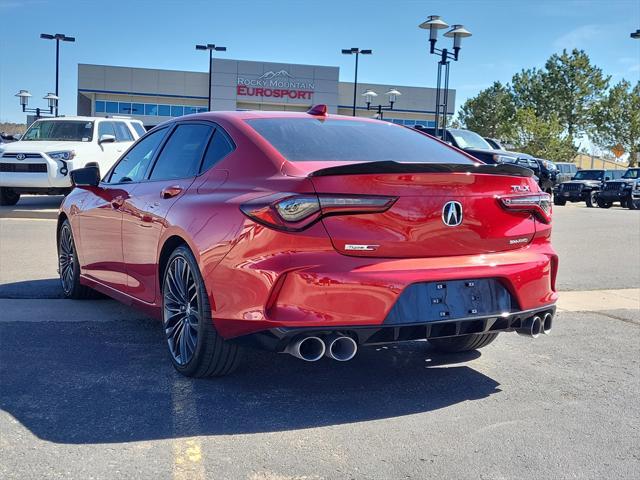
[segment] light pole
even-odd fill
[[[430,53],[435,54],[440,56],[438,63],[435,118],[435,136],[444,139],[447,121],[449,70],[451,60],[458,61],[462,38],[473,35],[460,24],[455,24],[449,31],[444,34],[445,37],[453,38],[453,54],[447,49],[439,49],[435,48],[437,40],[438,30],[449,28],[449,25],[442,20],[440,16],[432,15],[426,21],[419,25],[419,28],[429,30]],[[441,93],[442,71],[444,67],[444,97],[441,104]],[[440,125],[440,112],[442,109],[442,134],[439,133]]]
[[[356,110],[357,88],[358,70],[358,66],[359,54],[368,55],[372,55],[372,50],[368,49],[364,49],[362,50],[356,47],[348,49],[342,49],[342,54],[349,55],[355,54],[355,75],[353,93],[353,105],[352,116],[356,117]]]
[[[32,95],[30,94],[28,90],[20,90],[15,96],[19,98],[19,101],[23,112],[36,113],[36,119],[46,116],[41,113],[43,109],[37,108],[27,108],[29,99]],[[57,113],[58,101],[58,96],[52,93],[48,93],[43,99],[48,100],[48,106],[49,114],[53,116],[54,108]]]
[[[56,64],[55,87],[55,96],[58,97],[59,95],[59,45],[60,41],[71,42],[75,42],[75,37],[70,37],[59,33],[54,35],[42,33],[39,37],[43,39],[54,40],[56,41]],[[55,111],[55,116],[58,117],[58,105],[56,100]]]
[[[383,111],[393,110],[394,103],[396,102],[397,96],[401,95],[401,92],[393,88],[388,91],[384,94],[388,97],[389,104],[387,105],[378,104],[375,108],[377,111],[377,115],[378,119],[383,120]],[[371,110],[371,104],[374,98],[378,96],[376,92],[368,88],[362,95],[365,99],[367,107],[367,110]]]
[[[211,92],[212,70],[212,65],[213,51],[226,51],[227,49],[226,47],[218,46],[211,44],[199,44],[195,46],[197,50],[209,50],[209,72],[208,95],[208,111],[211,111]]]
[[[631,33],[630,36],[633,39],[640,39],[640,29],[639,29],[634,32]]]

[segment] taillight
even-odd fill
[[[354,195],[316,194],[277,194],[256,199],[241,205],[240,210],[253,220],[272,228],[288,231],[300,231],[310,226],[324,216],[383,212],[390,208],[397,199],[397,197]]]
[[[552,211],[551,196],[546,193],[538,193],[540,194],[514,195],[506,195],[497,197],[504,209],[511,211],[517,211],[530,213],[544,223],[550,223]]]

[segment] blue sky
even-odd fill
[[[341,80],[353,79],[353,58],[341,55],[339,49],[353,47],[374,49],[374,56],[362,58],[359,74],[363,81],[402,85],[435,86],[436,58],[427,53],[426,32],[416,27],[430,14],[440,14],[449,24],[462,23],[474,34],[462,44],[461,61],[451,67],[451,87],[458,91],[456,107],[496,80],[506,81],[523,68],[542,66],[551,53],[574,47],[585,49],[592,60],[616,81],[625,78],[636,82],[640,77],[640,41],[630,39],[629,34],[640,27],[640,0],[542,0],[352,1],[234,0],[146,1],[0,0],[0,121],[25,121],[14,95],[19,89],[28,89],[34,96],[34,107],[45,103],[40,98],[54,89],[55,42],[38,39],[40,33],[63,33],[77,37],[76,44],[61,44],[61,114],[75,114],[76,105],[77,63],[89,63],[199,71],[207,71],[206,55],[193,49],[196,43],[214,43],[227,46],[226,58],[340,66]]]

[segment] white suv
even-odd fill
[[[142,122],[125,117],[59,117],[53,118],[41,119],[33,123],[19,141],[0,145],[0,205],[16,205],[22,193],[33,194],[67,194],[72,186],[69,174],[72,170],[83,167],[92,162],[98,163],[101,172],[106,172],[132,143],[145,133]]]

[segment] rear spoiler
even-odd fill
[[[534,172],[527,168],[512,164],[450,164],[428,163],[401,163],[393,161],[378,161],[374,162],[353,163],[332,167],[324,168],[310,173],[307,177],[316,177],[336,175],[371,174],[394,173],[470,173],[502,175],[509,176],[532,177]]]

